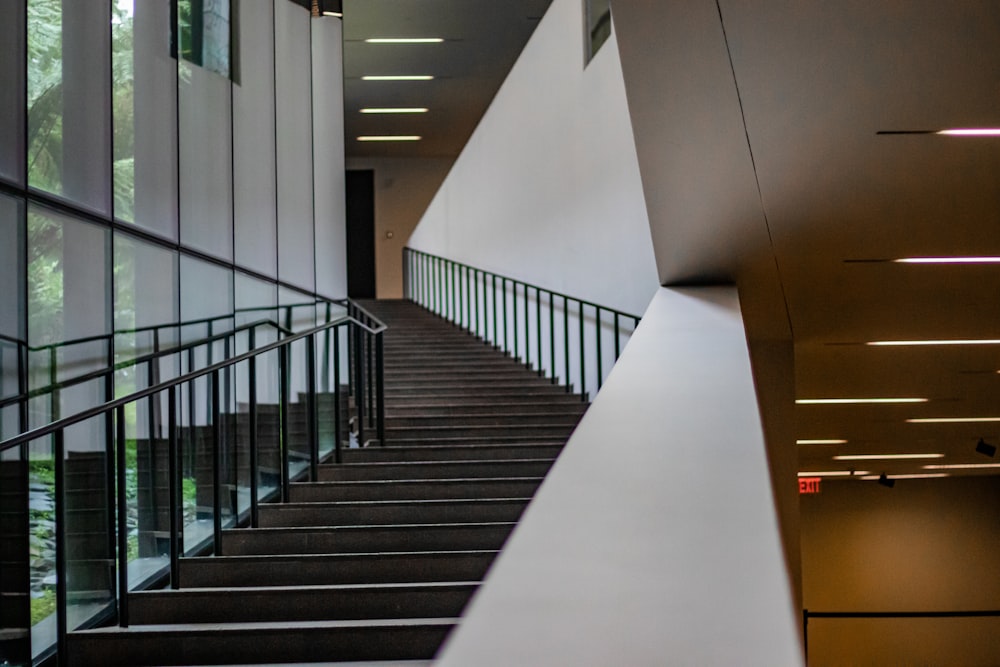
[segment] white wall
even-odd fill
[[[655,264],[615,38],[611,38],[584,70],[582,4],[577,0],[554,1],[409,240],[409,246],[623,310],[641,314],[659,284]]]
[[[534,665],[802,665],[795,607],[786,573],[743,322],[735,288],[659,289],[619,362],[570,439],[490,572],[457,631],[444,647],[439,667]]]

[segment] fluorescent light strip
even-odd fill
[[[1000,256],[955,256],[953,257],[912,257],[902,258],[891,260],[896,263],[917,264],[989,264],[1000,263]]]
[[[800,439],[795,441],[797,445],[826,445],[845,444],[849,441],[845,439]]]
[[[821,404],[883,404],[906,403],[921,403],[928,402],[928,398],[828,398],[824,399],[796,399],[796,404],[810,405]]]
[[[886,475],[889,480],[909,479],[919,479],[942,478],[951,476],[947,473],[919,473],[917,474]],[[873,481],[881,479],[881,475],[867,475],[860,478],[863,480],[869,480]]]
[[[995,469],[1000,468],[1000,463],[991,463],[987,464],[931,464],[922,466],[924,469],[935,470],[948,470],[971,469]]]
[[[426,81],[433,80],[435,76],[429,75],[366,75],[361,77],[362,80],[367,81]]]
[[[325,16],[327,16],[341,18],[343,17],[343,12],[325,11],[321,13]]]
[[[422,137],[418,135],[371,135],[367,136],[358,136],[356,141],[367,142],[381,142],[404,141],[418,141],[422,139]]]
[[[1000,128],[957,128],[953,129],[947,129],[938,131],[937,134],[941,135],[956,136],[1000,136]]]
[[[888,454],[854,455],[840,455],[832,457],[835,460],[884,460],[907,459],[928,459],[943,458],[945,454],[937,453],[930,454]]]
[[[359,113],[366,114],[414,114],[425,113],[429,110],[426,108],[362,108]]]
[[[957,417],[953,418],[930,418],[908,419],[905,421],[908,423],[973,423],[1000,422],[1000,417]]]
[[[870,471],[835,470],[837,471],[825,471],[803,472],[798,472],[798,477],[831,477],[854,476],[870,475]]]
[[[364,42],[375,44],[419,44],[440,43],[444,42],[444,38],[367,38]]]
[[[1000,344],[1000,339],[937,339],[933,340],[907,340],[885,341],[873,341],[864,343],[869,346],[927,346],[956,345],[995,345]]]

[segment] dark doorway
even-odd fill
[[[349,298],[375,298],[376,292],[375,263],[375,225],[374,170],[347,170],[346,175],[347,271],[347,289]]]

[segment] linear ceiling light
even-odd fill
[[[911,423],[972,423],[995,422],[1000,422],[1000,417],[954,417],[952,418],[923,418],[907,419],[906,422]]]
[[[361,77],[362,80],[367,81],[429,81],[434,79],[434,76],[430,75],[366,75]]]
[[[930,464],[922,466],[924,469],[937,470],[948,470],[971,469],[993,469],[1000,468],[1000,463],[990,463],[986,464]]]
[[[422,137],[418,135],[369,135],[365,136],[358,136],[356,140],[364,142],[381,142],[404,141],[418,141],[422,139]]]
[[[921,403],[928,402],[928,398],[826,398],[824,399],[796,399],[796,404],[808,405],[809,404],[868,404]]]
[[[429,110],[426,108],[362,108],[359,113],[368,114],[412,114],[425,113]]]
[[[929,340],[903,340],[871,341],[864,343],[869,346],[926,346],[949,345],[995,345],[1000,344],[1000,339],[933,339]]]
[[[800,439],[795,441],[797,445],[826,445],[845,444],[849,441],[845,439]]]
[[[912,257],[900,258],[891,260],[896,263],[917,264],[993,264],[1000,263],[1000,256],[932,256],[930,257]]]
[[[947,129],[938,131],[936,134],[954,136],[1000,136],[1000,128],[955,128],[953,129]]]
[[[909,459],[928,459],[943,458],[945,454],[937,453],[930,454],[877,454],[855,455],[840,455],[832,457],[835,460],[886,460]]]
[[[941,478],[951,476],[947,473],[923,473],[919,474],[911,474],[887,475],[888,479],[892,480],[905,479],[920,479]],[[861,477],[862,480],[871,481],[879,480],[881,476],[879,475],[867,475]]]
[[[834,470],[836,471],[824,471],[802,472],[798,472],[798,477],[830,477],[853,476],[869,475],[871,471]]]
[[[380,44],[421,44],[440,43],[444,42],[444,38],[435,37],[433,38],[371,38],[365,39],[365,43]]]

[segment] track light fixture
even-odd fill
[[[893,488],[895,484],[895,480],[888,478],[887,474],[883,472],[879,477],[879,478],[877,483],[888,488]]]
[[[998,448],[994,445],[987,443],[984,439],[980,438],[976,446],[976,452],[984,455],[990,457],[995,457]]]

